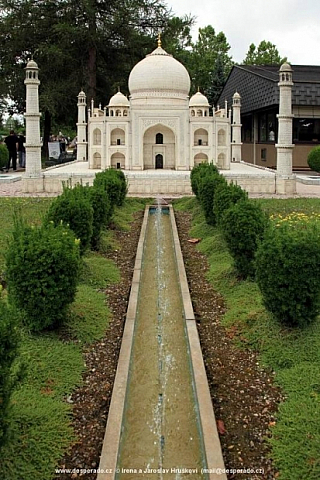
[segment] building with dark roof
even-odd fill
[[[278,124],[277,115],[279,111],[279,66],[271,66],[235,65],[232,69],[227,80],[219,99],[219,103],[223,104],[226,100],[231,103],[234,92],[238,91],[241,97],[242,149],[242,159],[247,162],[268,167],[276,167],[276,150],[275,145],[278,133]],[[292,65],[293,74],[292,107],[294,116],[293,123],[292,141],[295,146],[293,150],[293,168],[296,170],[307,167],[307,156],[312,147],[320,144],[320,66]]]

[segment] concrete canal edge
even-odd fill
[[[170,211],[173,239],[175,251],[182,298],[185,315],[192,367],[195,385],[195,391],[198,402],[199,412],[207,464],[208,478],[211,480],[227,480],[221,446],[216,424],[207,377],[206,373],[198,334],[189,290],[179,238],[174,215],[173,206],[169,206]]]
[[[173,238],[182,298],[186,322],[186,326],[194,380],[195,392],[197,398],[208,472],[203,477],[212,480],[227,480],[216,423],[198,335],[193,309],[188,286],[180,244],[172,205],[169,205]],[[101,454],[97,480],[114,480],[116,475],[117,461],[120,442],[122,424],[133,339],[134,328],[138,299],[144,243],[149,212],[149,205],[145,210],[136,256],[132,283],[118,364],[109,411],[107,424]]]
[[[114,480],[116,472],[118,453],[120,441],[122,421],[124,409],[127,384],[133,339],[134,327],[135,322],[138,298],[143,251],[145,237],[149,211],[149,207],[146,207],[138,244],[131,288],[124,330],[116,374],[109,411],[107,424],[100,458],[99,471],[104,473],[98,473],[97,480]]]

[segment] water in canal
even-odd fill
[[[126,480],[143,478],[154,479],[177,480],[182,478],[195,479],[205,478],[200,472],[205,465],[195,396],[194,394],[179,282],[177,272],[169,211],[158,208],[150,212],[146,231],[138,306],[133,345],[119,453],[117,479]],[[185,469],[191,469],[187,474]]]

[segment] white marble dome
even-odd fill
[[[126,96],[119,91],[114,95],[110,99],[108,107],[129,107],[129,101]]]
[[[137,96],[162,96],[160,97],[171,96],[185,98],[188,96],[190,88],[190,78],[188,72],[184,66],[170,55],[163,48],[159,47],[148,55],[133,68],[130,74],[128,83],[130,92],[132,97]]]
[[[207,97],[200,92],[199,91],[191,97],[189,102],[189,106],[192,107],[209,107],[209,103]]]

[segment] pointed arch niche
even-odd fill
[[[195,155],[194,160],[194,166],[196,166],[200,164],[201,163],[208,163],[208,156],[202,152]]]
[[[162,155],[162,164],[164,169],[175,169],[176,164],[175,153],[175,134],[170,128],[160,124],[157,124],[147,129],[144,134],[143,139],[143,169],[156,169],[156,158],[160,159],[159,155]],[[163,143],[160,143],[161,139]]]

